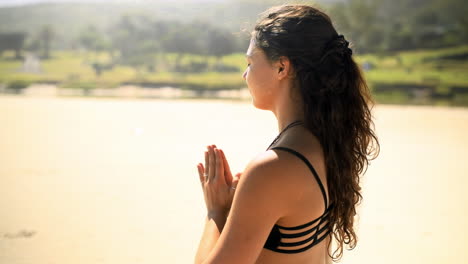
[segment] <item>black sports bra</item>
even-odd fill
[[[328,219],[330,214],[329,213],[334,204],[328,205],[328,204],[324,187],[311,163],[301,154],[292,149],[284,147],[275,147],[270,149],[284,150],[298,157],[306,163],[306,164],[312,172],[320,188],[323,195],[326,209],[321,216],[307,223],[298,226],[288,227],[278,225],[274,225],[264,246],[264,248],[277,252],[290,254],[295,253],[299,253],[311,248],[319,243],[329,235],[331,231]]]

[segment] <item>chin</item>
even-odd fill
[[[262,103],[255,100],[256,99],[252,97],[252,105],[256,108],[262,110],[270,110],[270,109],[266,104],[262,104]]]

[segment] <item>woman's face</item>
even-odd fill
[[[251,41],[246,54],[247,63],[247,67],[243,75],[243,77],[246,82],[253,100],[253,103],[256,108],[267,110],[271,109],[272,104],[274,100],[276,88],[278,87],[278,82],[275,74],[277,70],[267,58],[265,53],[261,49],[256,47],[254,41]]]

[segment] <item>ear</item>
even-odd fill
[[[290,62],[289,58],[285,57],[286,56],[281,56],[276,63],[277,73],[278,79],[281,80],[282,80],[288,77],[292,72],[292,66]]]

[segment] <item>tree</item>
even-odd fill
[[[224,30],[214,28],[212,29],[211,29],[208,35],[208,49],[210,52],[210,54],[216,56],[219,62],[219,60],[222,56],[233,53],[235,49],[235,41],[232,34],[229,33]]]
[[[15,32],[13,33],[0,33],[0,56],[3,51],[8,50],[14,50],[15,52],[15,59],[21,59],[21,51],[23,48],[24,42],[26,35],[25,33],[21,32]]]
[[[78,38],[79,42],[82,46],[88,50],[94,51],[96,52],[108,50],[110,49],[110,43],[100,31],[93,25],[90,25],[82,31]]]
[[[50,53],[51,43],[53,38],[55,34],[54,30],[52,25],[44,25],[41,30],[39,35],[40,37],[42,50],[43,54],[43,58],[47,59],[50,58]]]
[[[112,46],[120,52],[120,62],[134,66],[153,64],[153,54],[157,53],[160,49],[160,42],[156,40],[158,33],[158,29],[161,29],[155,23],[145,16],[137,16],[123,15],[116,24],[111,27],[110,33],[112,41]]]
[[[384,37],[382,27],[380,27],[377,6],[377,2],[370,0],[350,0],[346,2],[340,2],[336,4],[330,9],[330,13],[338,31],[346,35],[347,38],[362,52],[376,51],[382,49],[382,41]]]

